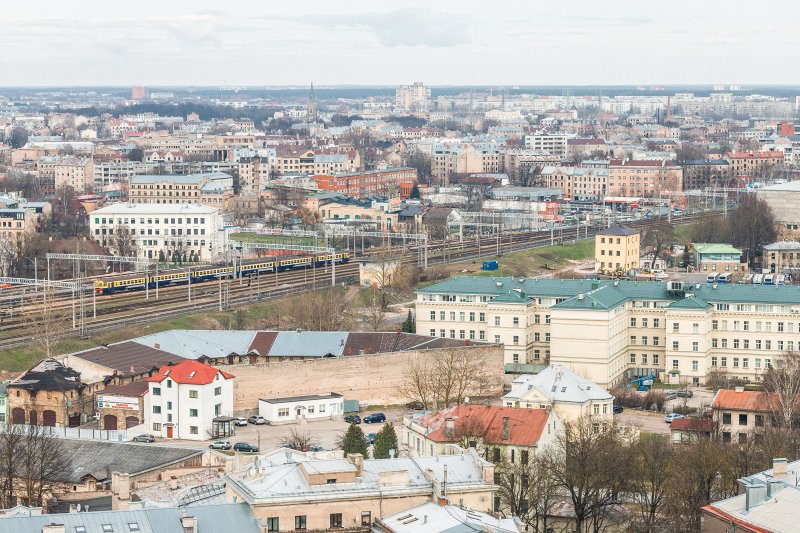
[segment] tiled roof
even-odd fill
[[[703,433],[710,433],[714,427],[714,420],[693,418],[680,418],[672,421],[670,425],[670,430],[685,431],[689,431]]]
[[[182,384],[192,384],[203,385],[212,383],[219,373],[224,379],[233,379],[233,375],[211,366],[200,363],[196,361],[187,360],[172,366],[166,366],[161,368],[158,373],[148,379],[149,382],[161,382],[168,377],[177,383]]]
[[[549,419],[549,412],[544,409],[526,409],[495,406],[463,404],[445,409],[436,413],[420,415],[416,423],[431,430],[425,437],[436,442],[450,442],[456,440],[448,438],[445,434],[446,419],[454,418],[457,435],[461,428],[478,429],[486,442],[492,444],[506,444],[524,446],[533,446],[537,443]],[[503,418],[509,418],[509,439],[503,439]]]
[[[712,409],[725,409],[747,411],[767,412],[772,410],[772,405],[777,401],[777,397],[771,393],[759,391],[740,391],[725,389],[721,389],[717,393],[712,403]]]

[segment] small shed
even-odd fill
[[[341,394],[332,392],[326,395],[307,395],[266,399],[259,399],[259,415],[265,418],[269,424],[282,424],[303,421],[308,421],[339,418],[343,413],[343,398]]]

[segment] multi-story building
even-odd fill
[[[453,174],[495,174],[499,173],[500,157],[500,151],[497,145],[491,144],[478,144],[459,143],[455,144],[442,144],[434,146],[432,155],[431,172],[432,177],[438,182],[446,185]]]
[[[224,239],[223,230],[223,218],[218,208],[196,204],[188,204],[121,203],[107,206],[93,211],[89,217],[90,233],[95,240],[114,250],[114,231],[124,227],[128,229],[139,256],[149,258],[158,258],[160,253],[164,259],[170,259],[175,253],[186,254],[194,253],[198,260],[210,260],[221,252]]]
[[[61,158],[55,163],[54,170],[54,187],[56,191],[63,186],[71,188],[76,194],[81,195],[86,193],[88,189],[94,185],[93,176],[94,164],[91,157],[66,156]]]
[[[556,134],[542,133],[544,134],[526,135],[525,140],[525,147],[529,149],[540,151],[553,155],[563,157],[567,155],[568,140],[573,136],[564,134]]]
[[[626,272],[630,270],[639,268],[640,252],[640,233],[636,230],[626,227],[616,226],[599,231],[595,236],[595,272],[612,273],[621,271]]]
[[[672,383],[702,384],[713,372],[721,372],[748,381],[758,381],[773,361],[800,347],[800,286],[752,286],[649,282],[469,277],[456,277],[417,291],[417,333],[434,336],[481,340],[503,344],[506,363],[549,363],[562,365],[603,387],[611,387],[632,376],[655,374]]]
[[[333,151],[327,150],[313,150],[305,148],[298,148],[283,146],[278,146],[275,157],[269,158],[270,171],[275,174],[306,174],[311,175],[338,172],[351,172],[359,168],[361,161],[358,151],[354,150]]]
[[[562,190],[566,199],[577,200],[601,200],[605,195],[607,184],[608,170],[601,168],[565,167],[546,166],[542,169],[539,177],[541,185],[548,188],[557,188]]]
[[[149,390],[144,399],[144,420],[147,430],[157,436],[169,438],[193,440],[205,440],[217,436],[212,429],[214,419],[223,416],[230,417],[233,413],[233,375],[208,365],[191,360],[186,360],[174,365],[163,366],[154,376],[148,378]]]
[[[607,194],[612,196],[649,197],[657,197],[662,193],[673,193],[682,191],[683,175],[683,168],[671,161],[663,160],[645,160],[611,159],[608,168],[608,181]]]
[[[724,159],[713,159],[711,160],[692,160],[682,162],[683,172],[683,189],[687,190],[720,187],[728,187],[732,177],[729,162]]]
[[[320,203],[318,212],[322,220],[334,223],[341,223],[349,220],[356,221],[366,221],[371,222],[378,228],[382,230],[390,230],[398,224],[399,211],[388,211],[371,200],[358,200],[344,197],[340,197]]]
[[[605,157],[610,151],[609,147],[603,139],[585,138],[568,138],[565,156],[568,158],[587,157]]]
[[[763,434],[773,422],[773,415],[779,408],[780,403],[777,394],[761,391],[745,391],[743,387],[737,387],[733,390],[721,389],[716,393],[711,406],[714,421],[718,429],[718,436],[725,442],[734,442],[743,444],[760,433]]]
[[[423,85],[422,82],[416,82],[411,85],[403,85],[396,89],[395,96],[395,106],[398,111],[404,111],[408,112],[413,111],[429,111],[431,104],[431,90]]]
[[[800,181],[789,181],[789,182],[771,185],[755,189],[755,193],[758,198],[764,200],[770,207],[774,216],[779,236],[784,239],[795,239],[800,238],[800,210],[796,208],[800,203]]]
[[[241,191],[248,192],[258,192],[261,188],[262,184],[266,184],[269,180],[270,176],[270,167],[268,158],[256,157],[241,157],[238,161],[239,186]]]
[[[511,391],[503,396],[503,404],[507,407],[553,409],[563,422],[571,422],[583,417],[594,417],[599,420],[609,421],[613,420],[613,397],[607,390],[576,374],[564,366],[549,365],[535,375],[529,374],[520,376],[513,381]]]
[[[123,161],[119,162],[113,161],[95,161],[93,172],[94,188],[95,192],[100,191],[104,191],[107,187],[122,184],[128,183],[133,176],[150,173],[155,167],[155,164],[136,161]]]
[[[800,242],[790,241],[781,241],[762,246],[763,251],[762,264],[763,268],[767,268],[773,273],[797,273],[800,269]]]
[[[734,176],[752,176],[757,174],[763,170],[770,167],[777,167],[783,164],[784,160],[784,154],[779,150],[774,152],[731,152],[726,155],[726,159],[729,161],[730,169]]]
[[[727,243],[692,243],[693,253],[693,266],[697,271],[706,272],[721,272],[744,273],[748,272],[748,265],[746,261],[742,261],[742,250],[738,249]]]
[[[498,171],[507,175],[514,181],[518,183],[527,183],[527,179],[533,170],[547,166],[559,165],[560,157],[535,150],[531,150],[520,148],[505,148],[500,150]]]
[[[207,205],[223,210],[227,207],[226,202],[233,194],[233,177],[228,174],[219,172],[181,175],[139,175],[131,178],[128,194],[130,202],[134,204],[173,204],[196,203],[203,205]]]
[[[417,181],[417,170],[412,168],[391,168],[389,169],[365,171],[364,173],[358,172],[335,174],[326,174],[314,175],[313,178],[318,188],[325,190],[338,192],[350,196],[360,198],[373,195],[381,195],[394,197],[401,196],[403,190],[410,194],[410,190]]]

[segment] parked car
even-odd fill
[[[665,421],[666,423],[670,423],[675,420],[677,419],[681,419],[685,418],[685,416],[681,414],[672,412],[674,413],[668,413],[665,417]]]
[[[237,417],[235,420],[235,425],[238,426],[246,426],[249,424],[248,423],[247,419],[241,417]]]
[[[364,417],[363,422],[367,424],[372,423],[378,423],[385,422],[387,417],[382,413],[374,413]]]
[[[413,401],[406,404],[405,407],[409,409],[416,410],[423,410],[424,408],[424,404],[420,401]]]
[[[676,399],[678,397],[675,391],[671,391],[666,393],[665,394],[665,399],[668,401]]]
[[[155,442],[156,439],[154,435],[150,434],[143,434],[133,437],[132,440],[134,442],[151,443]]]
[[[230,450],[231,448],[231,444],[229,441],[225,440],[219,440],[212,442],[209,446],[209,448],[213,449]]]
[[[248,422],[255,425],[265,425],[267,422],[265,418],[261,416],[260,416],[255,415],[248,418]]]
[[[624,410],[624,408],[620,405],[614,404],[612,410],[614,414],[618,414],[623,412]]]
[[[694,393],[690,390],[686,389],[683,390],[679,390],[675,391],[675,395],[678,397],[683,398],[692,398]]]
[[[366,437],[367,444],[370,445],[374,444],[376,439],[376,434],[374,433],[369,433]]]
[[[344,417],[344,421],[347,423],[352,424],[361,424],[361,420],[360,416],[356,415],[348,415]]]
[[[242,442],[234,444],[233,449],[240,452],[258,452],[259,448],[251,443]]]

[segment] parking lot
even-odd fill
[[[667,402],[664,413],[658,413],[651,411],[643,411],[625,408],[624,412],[615,416],[617,423],[623,425],[639,427],[642,432],[669,434],[669,424],[665,422],[664,418],[667,413],[671,412],[676,408],[685,406],[698,409],[698,417],[705,408],[709,407],[713,401],[714,393],[708,390],[699,388],[690,388],[693,394],[692,398],[677,398]],[[662,389],[665,393],[670,391],[670,389]],[[647,394],[642,391],[642,395]]]
[[[337,443],[339,438],[347,429],[349,424],[340,419],[332,420],[325,420],[278,425],[251,425],[236,427],[236,435],[221,440],[227,440],[234,444],[238,442],[245,442],[256,445],[262,450],[266,450],[281,446],[282,439],[288,436],[292,430],[309,435],[315,440],[315,444],[327,450],[338,448]],[[158,438],[156,442],[182,446],[206,448],[214,440],[199,441],[176,439],[164,439]],[[402,417],[407,411],[396,409],[379,411],[386,415],[387,422],[393,422],[399,439],[399,429],[402,424]],[[385,423],[374,423],[370,424],[362,423],[360,426],[365,435],[376,433],[383,427]],[[362,419],[371,412],[362,412],[358,414]]]

